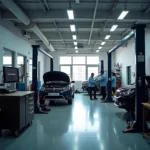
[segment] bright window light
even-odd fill
[[[101,45],[98,49],[102,49]]]
[[[76,28],[75,30],[75,25],[70,25],[70,28],[72,32],[75,32]]]
[[[77,36],[76,35],[72,35],[73,40],[76,40],[77,38]]]
[[[106,35],[105,39],[108,40],[109,39],[111,35]]]
[[[130,11],[125,10],[123,11],[122,11],[118,18],[118,20],[121,20],[125,18],[125,17],[129,12]]]
[[[105,45],[106,42],[105,41],[101,43],[101,45]]]
[[[74,42],[74,45],[77,45],[77,42]]]
[[[78,50],[76,50],[76,53],[78,53]]]
[[[75,49],[78,49],[77,45],[76,47],[75,45]]]
[[[115,31],[118,26],[119,25],[113,25],[111,29],[110,30],[111,32]]]
[[[100,50],[96,50],[97,54],[99,51]]]
[[[74,14],[73,10],[69,9],[71,10],[67,10],[68,18],[71,20],[75,19],[74,18]]]

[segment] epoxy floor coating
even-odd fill
[[[143,138],[141,134],[123,134],[122,131],[126,126],[126,123],[122,119],[123,115],[125,111],[117,108],[111,103],[100,103],[100,100],[90,101],[87,94],[76,94],[72,106],[69,106],[64,103],[57,103],[51,107],[52,111],[48,115],[44,115],[40,114],[36,115],[32,126],[27,129],[17,138],[6,136],[0,138],[0,150],[150,150],[150,146],[148,141]]]

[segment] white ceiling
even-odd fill
[[[95,19],[93,19],[94,11],[96,4],[96,0],[13,0],[25,13],[31,21],[35,22],[46,37],[52,45],[56,51],[66,51],[74,53],[75,51],[72,37],[73,33],[70,30],[70,24],[73,23],[76,25],[76,31],[77,39],[79,50],[79,52],[84,53],[88,53],[95,52],[100,45],[100,44],[104,39],[107,34],[111,34],[110,39],[106,41],[106,43],[100,51],[108,51],[113,47],[115,43],[123,38],[130,32],[131,32],[130,28],[132,24],[136,22],[141,23],[146,23],[148,28],[150,28],[150,0],[99,0],[96,13]],[[31,40],[35,40],[38,44],[43,45],[42,41],[32,32],[30,25],[27,26],[20,22],[18,18],[16,18],[0,1],[0,7],[3,20],[8,20],[14,22],[14,24],[22,30],[27,32],[31,36]],[[116,20],[125,6],[125,3],[128,10],[129,10],[129,14],[122,20]],[[67,14],[67,10],[69,6],[69,1],[74,12],[75,19],[73,21],[69,20]],[[110,33],[110,29],[113,24],[118,24],[116,31]],[[93,23],[93,29],[92,26],[92,21]],[[79,2],[78,4],[75,2]]]

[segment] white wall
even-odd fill
[[[22,35],[19,29],[17,28],[10,22],[0,20],[0,70],[2,70],[3,62],[3,49],[5,48],[12,51],[16,52],[23,55],[23,56],[27,56],[27,59],[32,58],[32,43],[29,43]],[[45,63],[45,60],[47,60],[47,56],[46,56],[39,52],[38,59],[40,62],[40,68],[41,72],[40,73],[40,80],[43,81],[43,74],[48,70],[47,68],[51,65],[47,63]],[[28,64],[27,62],[27,74],[29,70]],[[33,44],[35,44],[34,42]]]
[[[115,61],[116,63],[120,63],[122,66],[122,85],[127,85],[127,77],[126,68],[127,66],[131,66],[131,70],[133,74],[135,71],[135,66],[136,68],[135,61],[135,40],[133,39],[127,44],[129,45],[125,48],[119,48],[119,49],[115,51]],[[148,30],[146,33],[145,39],[145,43],[146,59],[145,57],[146,65],[146,72],[147,76],[148,74],[150,75],[150,47],[150,33]],[[133,76],[132,77],[132,82],[136,81],[135,80]]]

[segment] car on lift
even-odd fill
[[[83,91],[87,91],[89,93],[88,85],[88,81],[87,80],[82,82],[82,87],[81,87]],[[100,92],[100,86],[99,82],[96,82],[96,91],[99,92]],[[97,81],[99,79],[100,75],[98,75],[94,77],[94,80]]]
[[[70,81],[70,79],[68,75],[66,73],[58,71],[54,71],[52,72],[46,72],[43,76],[44,83],[41,88],[39,94],[41,100],[41,98],[44,99],[46,101],[54,102],[55,101],[59,101],[63,100],[68,101],[69,106],[70,105],[72,104],[72,100],[74,97],[75,90],[75,86],[74,85],[75,81]]]
[[[135,82],[134,84],[128,85],[120,88],[115,91],[117,92],[115,92],[113,100],[114,100],[114,104],[118,107],[124,109],[128,111],[133,110],[134,112],[135,108]]]

